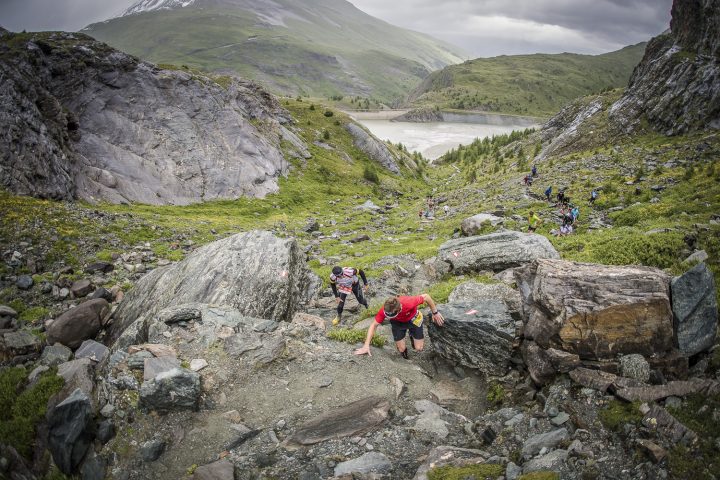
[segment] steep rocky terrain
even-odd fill
[[[624,94],[616,91],[594,98],[598,114],[578,115],[588,104],[568,108],[540,132],[517,132],[460,148],[432,167],[398,147],[375,141],[371,150],[395,157],[397,175],[359,149],[368,140],[344,116],[298,99],[283,101],[310,156],[292,160],[296,171],[266,198],[204,203],[189,206],[87,205],[0,194],[0,336],[0,474],[12,478],[157,479],[501,479],[717,479],[720,468],[720,345],[718,341],[718,283],[720,272],[720,135],[713,129],[669,136],[650,130],[620,135],[607,119],[609,106]],[[394,349],[387,326],[381,327],[368,356],[353,356],[382,300],[389,295],[430,292],[447,321],[445,327],[427,326],[425,351],[403,359]],[[370,276],[369,311],[349,300],[341,328],[330,327],[336,303],[325,281],[333,264],[360,266]],[[546,186],[562,187],[581,212],[572,235],[558,236],[560,206],[543,195]],[[418,218],[430,194],[449,211]],[[533,160],[540,174],[531,187],[521,182]],[[535,233],[526,233],[531,210],[543,220]],[[541,150],[574,128],[584,136],[565,135],[560,148]],[[705,25],[699,16],[687,19],[689,31]],[[587,201],[592,188],[601,192],[594,204]]]
[[[88,26],[83,32],[118,48],[153,62],[182,64],[214,72],[232,71],[257,81],[275,93],[321,97],[340,95],[354,95],[374,98],[386,102],[403,97],[433,70],[462,61],[467,57],[460,49],[423,34],[396,27],[364,13],[345,0],[261,0],[197,0],[180,2],[155,2],[139,1],[120,17]]]

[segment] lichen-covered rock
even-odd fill
[[[718,311],[716,287],[713,274],[704,263],[700,263],[681,276],[673,278],[671,283],[672,297],[672,307],[674,315],[675,336],[678,348],[682,353],[688,357],[707,350],[713,346],[717,335],[718,321]]]
[[[650,366],[643,356],[638,354],[631,354],[629,355],[625,355],[620,358],[619,365],[620,374],[625,377],[647,383],[650,378]]]
[[[160,413],[167,413],[172,411],[189,410],[198,410],[201,388],[200,377],[198,373],[179,368],[161,373],[151,380],[143,382],[140,389],[139,407],[147,411],[156,411]]]
[[[581,359],[608,359],[620,354],[638,353],[649,356],[673,349],[672,315],[669,298],[669,277],[661,270],[646,267],[594,265],[547,259],[540,259],[521,269],[516,269],[516,277],[522,298],[525,321],[524,338],[533,340],[542,348],[556,348],[579,355]]]
[[[167,267],[156,269],[141,279],[125,297],[115,313],[111,332],[114,339],[135,322],[142,322],[168,308],[191,303],[223,305],[235,308],[237,314],[279,321],[290,321],[298,305],[306,276],[306,266],[304,256],[294,239],[282,239],[266,231],[251,231],[226,238],[206,245],[196,250],[182,261]],[[198,314],[195,308],[188,307],[193,316]]]
[[[515,335],[515,323],[504,303],[498,300],[487,300],[470,303],[445,304],[438,307],[445,319],[444,327],[439,327],[428,320],[428,330],[434,350],[448,360],[483,372],[487,374],[500,375],[505,374],[510,363]]]
[[[548,258],[555,259],[559,258],[559,254],[548,240],[544,236],[513,231],[505,231],[487,235],[470,237],[451,240],[441,245],[438,254],[438,259],[442,262],[448,263],[453,274],[463,274],[489,270],[494,271],[499,271],[523,265],[540,258]]]

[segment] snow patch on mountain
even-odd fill
[[[125,16],[159,10],[178,8],[183,8],[194,4],[196,0],[140,0],[127,9],[121,16]]]

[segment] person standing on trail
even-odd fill
[[[528,220],[529,224],[528,228],[528,232],[535,232],[537,228],[542,221],[533,210],[529,212]]]
[[[368,304],[363,295],[363,290],[367,291],[368,283],[366,276],[363,270],[350,267],[346,267],[334,266],[330,278],[330,285],[336,300],[337,306],[337,316],[333,319],[332,324],[337,325],[341,323],[345,300],[350,293],[353,293],[359,304],[363,305],[367,310]],[[362,280],[364,285],[361,291],[358,274]]]
[[[398,351],[404,359],[408,359],[408,355],[405,338],[409,330],[411,344],[416,351],[421,352],[424,347],[423,316],[419,309],[422,304],[427,304],[430,308],[432,321],[439,326],[443,326],[444,318],[438,311],[435,303],[428,293],[415,296],[401,296],[388,298],[375,316],[375,320],[369,327],[364,346],[354,351],[356,355],[370,354],[370,344],[377,328],[386,320],[390,321],[393,337]]]
[[[536,165],[533,165],[531,171],[532,178],[533,177],[537,177],[537,169]]]
[[[593,189],[591,192],[591,196],[590,197],[589,202],[592,206],[596,200],[598,196],[598,193],[596,189]]]
[[[552,188],[552,186],[550,186],[544,191],[545,195],[548,202],[551,202]]]

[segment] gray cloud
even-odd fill
[[[602,53],[647,40],[669,27],[671,0],[443,0],[349,0],[363,11],[399,26],[426,33],[462,47],[474,56],[491,56],[504,54],[572,52],[585,53]],[[116,16],[136,0],[0,0],[0,25],[13,30],[78,30],[90,23]]]

